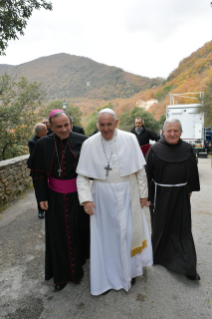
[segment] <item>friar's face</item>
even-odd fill
[[[177,144],[179,140],[182,133],[182,131],[178,122],[173,122],[175,123],[167,123],[165,127],[165,130],[163,131],[163,135],[167,143],[172,144]]]
[[[112,139],[116,128],[118,124],[118,120],[115,120],[112,114],[107,113],[103,113],[99,116],[97,126],[102,135],[105,140],[109,140]]]
[[[71,130],[71,126],[70,121],[66,114],[63,113],[51,119],[51,128],[54,133],[62,140],[68,138]]]

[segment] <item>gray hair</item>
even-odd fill
[[[44,127],[46,128],[46,125],[42,123],[37,123],[34,128],[34,131],[36,135],[41,131],[45,128]]]
[[[74,123],[74,118],[71,116],[69,116],[70,122],[73,123]]]
[[[136,117],[135,120],[141,120],[144,124],[144,120],[140,117]]]
[[[49,118],[50,125],[52,125],[52,119],[62,114],[66,115],[68,118],[69,120],[69,115],[67,114],[63,111],[58,111],[58,112],[54,114],[54,115]]]
[[[111,114],[116,122],[117,118],[115,113],[112,109],[108,108],[104,108],[106,109],[102,109],[98,114],[98,116],[97,120],[99,120],[99,117],[103,114],[105,113],[110,114]]]
[[[166,119],[166,121],[165,121],[163,126],[163,130],[164,132],[167,124],[176,123],[176,121],[179,125],[182,132],[182,126],[180,120],[175,118],[168,118],[170,119]]]

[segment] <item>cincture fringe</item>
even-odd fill
[[[140,246],[136,247],[131,250],[131,257],[135,256],[136,254],[140,254],[146,247],[147,249],[147,241],[145,238],[142,242],[142,246]]]

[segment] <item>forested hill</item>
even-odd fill
[[[119,68],[113,67],[98,63],[90,59],[62,53],[46,57],[42,57],[33,61],[16,66],[9,66],[7,72],[16,76],[24,76],[30,81],[42,82],[42,87],[47,93],[46,99],[73,98],[78,97],[83,98],[109,100],[117,98],[128,98],[140,91],[148,89],[161,83],[161,79],[151,79],[146,77],[138,76],[126,72]],[[6,66],[4,65],[0,65],[0,73],[5,72]]]
[[[166,107],[170,102],[169,93],[180,93],[205,91],[208,83],[212,75],[212,40],[180,62],[178,67],[170,73],[167,79],[158,78],[154,79],[134,75],[126,72],[119,68],[113,67],[98,63],[90,59],[66,54],[58,54],[40,58],[30,62],[17,66],[0,65],[0,73],[5,73],[5,70],[15,76],[23,75],[30,81],[35,81],[42,84],[47,93],[46,100],[64,99],[71,104],[77,106],[81,109],[84,118],[98,108],[102,107],[111,103],[114,109],[119,116],[124,112],[129,111],[135,106],[143,102],[156,99],[159,102],[154,104],[147,110],[153,114],[157,120],[165,112]],[[178,100],[178,103],[188,103],[188,100]],[[190,103],[197,102],[190,99]]]
[[[211,41],[207,43],[202,47],[194,52],[188,57],[182,60],[179,64],[178,68],[176,69],[172,72],[171,73],[167,79],[167,82],[169,82],[169,84],[173,83],[178,86],[181,86],[185,81],[190,80],[195,81],[195,78],[204,78],[208,76],[211,72],[212,62],[212,41]]]
[[[180,88],[186,88],[188,81],[189,81],[191,87],[200,89],[203,88],[205,81],[207,81],[211,75],[212,61],[212,41],[207,43],[202,47],[194,52],[188,57],[182,60],[179,64],[178,68],[173,71],[169,76],[166,81],[168,85],[174,86]]]
[[[138,98],[145,101],[151,99],[149,98],[157,99],[159,103],[152,106],[149,110],[150,112],[154,113],[155,117],[159,118],[161,114],[165,113],[166,106],[170,103],[169,93],[185,93],[198,92],[205,91],[210,80],[212,76],[212,41],[210,41],[186,58],[181,61],[178,66],[175,70],[171,72],[167,79],[160,85],[151,89],[145,91],[138,94]],[[196,103],[195,100],[182,99],[178,99],[177,103]]]

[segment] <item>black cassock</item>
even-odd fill
[[[169,269],[185,275],[195,276],[197,263],[196,254],[191,228],[191,217],[190,194],[191,192],[200,190],[198,170],[195,157],[193,153],[191,145],[181,140],[175,145],[168,144],[163,137],[157,143],[152,146],[147,155],[147,173],[149,188],[149,200],[153,203],[150,207],[152,231],[153,259],[155,264],[159,264],[164,266]],[[154,181],[159,184],[174,185],[179,184],[177,186],[167,187],[158,185],[156,188]],[[184,186],[178,186],[185,183],[188,183]]]
[[[36,196],[39,202],[48,200],[49,208],[45,215],[46,243],[45,266],[45,280],[50,280],[53,276],[55,284],[61,284],[65,282],[72,282],[76,283],[80,281],[83,276],[83,265],[89,256],[89,216],[84,212],[83,207],[79,205],[77,192],[64,194],[53,191],[48,185],[48,178],[50,176],[56,179],[65,180],[76,178],[76,168],[82,143],[87,138],[80,134],[71,132],[69,138],[64,140],[55,137],[53,133],[39,140],[33,153],[29,160],[28,167],[34,171],[34,177]],[[62,174],[58,177],[59,161],[62,165]],[[56,141],[58,156],[56,151],[55,142]],[[64,154],[62,164],[61,162],[62,154]]]

